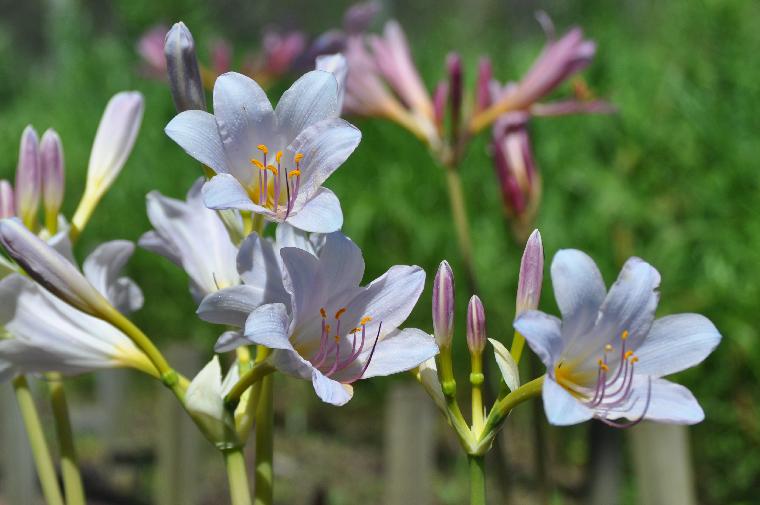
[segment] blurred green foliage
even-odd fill
[[[748,504],[756,500],[760,481],[760,352],[759,333],[760,189],[757,172],[760,90],[760,32],[756,29],[760,3],[749,1],[583,1],[522,3],[487,0],[464,2],[426,0],[418,2],[388,2],[381,16],[397,17],[407,31],[417,63],[430,87],[443,75],[443,58],[449,50],[461,51],[471,81],[479,54],[490,54],[500,80],[518,79],[539,52],[544,38],[532,12],[542,7],[552,15],[559,31],[578,23],[598,45],[598,55],[584,76],[599,96],[608,98],[620,109],[617,115],[533,120],[530,131],[544,180],[544,198],[537,224],[543,235],[548,260],[559,247],[585,249],[597,260],[609,284],[628,255],[639,255],[656,266],[663,275],[661,313],[700,312],[713,319],[725,338],[719,349],[704,365],[679,377],[692,388],[706,410],[708,420],[693,429],[694,456],[702,504]],[[331,2],[314,13],[312,2],[171,1],[123,0],[111,2],[63,0],[59,1],[12,3],[0,26],[0,176],[10,178],[15,169],[19,136],[25,124],[57,128],[64,142],[68,183],[65,209],[69,216],[81,195],[90,146],[103,107],[113,92],[136,88],[146,96],[146,113],[136,148],[116,186],[105,199],[78,247],[80,259],[100,241],[118,238],[136,239],[148,229],[143,196],[152,189],[180,198],[199,173],[197,165],[162,133],[174,110],[165,84],[141,76],[134,46],[141,33],[155,23],[183,19],[193,31],[202,55],[215,35],[233,39],[236,49],[255,47],[265,26],[298,27],[315,34],[338,25],[347,2]],[[396,263],[420,263],[430,275],[444,257],[461,273],[441,171],[418,142],[397,126],[374,120],[356,120],[364,135],[359,149],[327,184],[340,196],[345,215],[344,231],[364,249],[369,280]],[[501,205],[483,135],[471,146],[462,168],[479,275],[491,335],[509,341],[520,246],[513,243],[501,216]],[[139,250],[129,269],[146,294],[146,306],[136,318],[151,336],[210,344],[219,330],[197,321],[184,274],[161,258]],[[429,328],[429,286],[409,325]],[[547,278],[541,308],[556,312]],[[469,295],[460,281],[458,292],[460,313]],[[374,394],[374,386],[360,386],[358,397]],[[284,82],[272,92],[275,97],[288,85]]]

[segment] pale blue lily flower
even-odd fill
[[[351,384],[360,379],[391,374],[412,369],[439,353],[433,336],[416,329],[399,329],[415,305],[424,287],[425,272],[417,266],[395,266],[365,287],[359,287],[364,271],[364,262],[360,249],[342,233],[335,232],[325,236],[323,244],[316,253],[295,247],[284,247],[280,249],[283,284],[288,299],[278,303],[268,303],[253,310],[244,321],[243,342],[263,345],[275,350],[268,359],[273,366],[284,373],[311,381],[317,394],[323,401],[336,405],[343,405],[351,399],[353,392]],[[219,342],[223,347],[228,348],[228,342]]]
[[[569,425],[595,418],[615,427],[628,427],[644,419],[673,424],[693,424],[704,420],[704,412],[689,389],[661,377],[698,365],[711,353],[721,340],[721,335],[709,319],[697,314],[677,314],[654,319],[659,297],[660,275],[654,267],[639,258],[631,258],[625,264],[617,280],[607,293],[601,274],[591,258],[578,250],[560,250],[553,259],[551,273],[555,296],[562,315],[562,320],[535,310],[525,311],[513,324],[548,368],[543,387],[543,403],[549,422],[556,425]]]
[[[213,94],[214,114],[196,110],[188,110],[177,115],[166,127],[166,133],[190,155],[217,173],[203,188],[203,197],[206,205],[213,209],[237,209],[261,214],[271,221],[288,223],[300,229],[315,232],[331,232],[340,228],[344,219],[337,196],[321,185],[348,157],[358,145],[361,137],[359,130],[339,117],[338,85],[332,73],[315,69],[298,79],[283,95],[274,110],[265,93],[255,81],[244,75],[232,72],[223,74],[216,81]]]
[[[154,230],[144,233],[138,243],[141,247],[163,256],[184,269],[190,279],[190,291],[198,302],[210,293],[241,283],[235,264],[238,249],[232,241],[224,223],[216,211],[208,209],[203,203],[201,193],[204,179],[199,179],[189,191],[185,201],[169,198],[156,191],[147,194],[147,213]]]

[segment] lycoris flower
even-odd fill
[[[154,376],[159,376],[152,364],[127,336],[106,322],[84,313],[63,301],[39,285],[19,274],[12,274],[0,281],[0,327],[4,328],[0,337],[0,381],[18,374],[39,373],[54,371],[66,374],[77,374],[105,368],[132,367]],[[124,241],[113,241],[101,245],[84,262],[84,272],[89,282],[118,309],[125,313],[136,310],[143,305],[142,291],[129,279],[118,275],[135,248],[133,243]]]
[[[243,334],[245,340],[275,349],[269,359],[271,364],[282,372],[311,381],[318,396],[326,402],[338,405],[345,404],[353,396],[351,384],[359,379],[391,374],[412,369],[439,352],[433,337],[417,329],[398,329],[414,307],[424,287],[424,272],[417,266],[394,266],[388,272],[365,287],[358,286],[365,270],[361,251],[353,242],[338,231],[327,236],[317,255],[299,248],[285,247],[280,250],[284,272],[284,287],[290,299],[283,303],[271,303],[260,306],[247,317]]]
[[[338,117],[338,85],[332,73],[314,70],[300,78],[285,92],[274,111],[265,93],[255,81],[241,74],[231,72],[218,77],[214,89],[214,115],[198,110],[183,111],[166,126],[166,133],[192,156],[217,173],[203,188],[204,203],[211,209],[236,209],[255,212],[277,222],[286,222],[306,231],[331,232],[341,228],[343,217],[338,199],[332,192],[320,186],[347,158],[358,145],[361,135],[358,129]]]
[[[561,250],[554,257],[551,272],[555,296],[562,315],[562,320],[535,310],[527,311],[517,318],[514,325],[548,368],[543,388],[543,398],[546,414],[552,424],[569,425],[595,418],[615,427],[628,427],[644,419],[675,424],[694,424],[704,419],[704,413],[689,389],[661,378],[696,365],[706,358],[720,342],[721,336],[709,319],[697,314],[677,314],[655,320],[654,315],[659,299],[660,275],[654,267],[635,256],[626,262],[617,280],[607,293],[601,275],[592,259],[578,250]]]
[[[155,190],[147,195],[147,213],[154,230],[145,233],[138,242],[140,246],[165,257],[185,270],[190,279],[190,290],[194,298],[199,301],[208,294],[227,287],[239,284],[240,280],[235,264],[238,251],[218,213],[205,207],[202,201],[201,192],[203,180],[199,179],[188,192],[186,202],[166,197]]]

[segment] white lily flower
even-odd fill
[[[190,291],[197,302],[210,293],[239,284],[240,280],[235,264],[238,251],[218,213],[207,208],[203,203],[201,193],[204,179],[199,179],[188,192],[186,202],[166,197],[155,190],[147,195],[147,213],[154,230],[145,233],[137,243],[142,247],[165,257],[185,270],[190,279]]]
[[[544,407],[550,424],[569,425],[595,418],[616,427],[628,427],[644,419],[675,424],[693,424],[702,421],[705,414],[689,389],[661,378],[696,365],[705,359],[720,342],[721,335],[709,319],[697,314],[677,314],[655,320],[654,315],[659,299],[660,275],[654,267],[635,256],[626,262],[617,280],[607,293],[601,274],[591,258],[578,250],[561,250],[555,255],[551,268],[555,296],[562,315],[562,320],[535,310],[524,312],[513,324],[548,368],[543,388]]]
[[[317,394],[323,401],[336,405],[344,405],[353,395],[352,383],[360,379],[387,375],[412,369],[438,353],[438,348],[432,336],[417,329],[398,329],[410,313],[423,290],[425,274],[418,266],[395,266],[364,288],[359,286],[364,272],[364,263],[360,249],[339,231],[327,235],[318,256],[299,248],[285,247],[280,250],[284,272],[284,287],[289,296],[289,303],[270,303],[256,308],[245,320],[244,337],[248,342],[266,346],[274,350],[269,359],[271,364],[282,372],[311,381]]]
[[[0,327],[4,327],[0,345],[0,378],[5,379],[17,374],[38,373],[54,371],[69,375],[82,373],[104,368],[131,367],[157,377],[157,372],[149,360],[126,335],[106,322],[80,311],[22,275],[13,274],[0,281]],[[115,241],[101,245],[85,260],[85,274],[91,283],[116,306],[128,310],[134,310],[142,306],[142,295],[138,287],[129,279],[117,276],[135,247],[127,241]]]
[[[341,228],[343,217],[337,197],[321,185],[348,157],[358,145],[361,135],[358,129],[338,117],[338,83],[331,72],[315,70],[298,79],[283,95],[274,110],[261,86],[247,76],[233,72],[225,73],[216,80],[213,94],[214,115],[198,110],[181,111],[166,127],[166,133],[189,154],[217,173],[203,188],[203,197],[206,205],[213,209],[236,209],[255,212],[277,222],[287,222],[300,229],[318,232],[331,232]]]
[[[345,88],[348,71],[348,64],[345,56],[339,53],[335,54],[321,55],[316,58],[316,69],[330,72],[334,75],[338,85],[338,110],[342,110],[345,93]]]

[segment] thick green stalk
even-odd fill
[[[468,458],[470,473],[470,505],[486,505],[486,492],[485,469],[485,463],[484,456],[473,455],[469,455]]]
[[[525,343],[525,339],[519,332],[515,331],[510,352],[514,360],[518,365],[521,358]]]
[[[65,505],[50,453],[36,408],[25,376],[17,376],[12,383],[30,444],[43,494],[47,505]]]
[[[273,378],[270,374],[261,380],[261,389],[258,401],[255,430],[255,453],[256,457],[255,468],[255,496],[254,505],[271,505],[273,501],[273,386]]]
[[[251,499],[244,455],[241,447],[223,451],[228,478],[231,501],[231,505],[251,505]]]
[[[61,471],[63,479],[66,505],[86,505],[85,495],[77,457],[64,387],[60,374],[50,372],[47,376],[53,415],[55,420],[56,432],[59,444]]]

